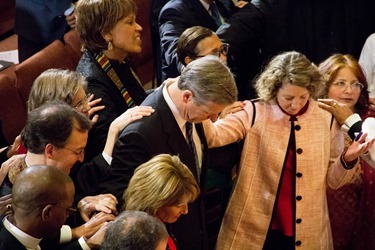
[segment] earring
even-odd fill
[[[107,49],[110,50],[114,49],[113,48],[113,46],[110,40],[108,43]]]

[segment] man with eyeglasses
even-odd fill
[[[75,188],[72,179],[60,170],[43,165],[36,165],[27,168],[19,174],[14,184],[12,192],[13,198],[11,206],[12,214],[4,218],[0,230],[0,250],[10,249],[14,250],[37,249],[61,249],[59,242],[54,240],[59,233],[60,229],[73,210],[72,205],[73,205]],[[70,245],[68,249],[81,249],[76,241],[75,245]],[[100,231],[97,236],[100,234],[104,235],[104,231]],[[43,178],[41,182],[41,175]]]
[[[26,155],[17,155],[11,164],[8,164],[9,170],[8,174],[5,178],[4,185],[11,188],[19,174],[34,165],[45,165],[51,168],[57,168],[68,175],[74,163],[83,161],[84,153],[84,149],[86,145],[88,134],[91,124],[88,118],[77,112],[71,107],[65,103],[53,101],[55,102],[49,102],[29,112],[25,126],[21,133],[21,139],[24,145],[28,150]],[[86,221],[91,217],[91,219],[83,225],[72,229],[67,226],[62,227],[60,241],[62,243],[68,242],[72,239],[80,239],[79,242],[83,249],[88,249],[83,236],[90,237],[106,222],[115,219],[112,213],[116,213],[116,198],[109,194],[93,197],[86,197],[78,202],[81,217]],[[98,211],[103,211],[108,213],[102,216],[92,217],[90,216]],[[65,211],[71,212],[73,210],[69,209]],[[1,178],[2,181],[4,176],[0,174]],[[78,223],[72,223],[75,227]],[[75,183],[78,187],[80,183]],[[55,204],[57,207],[61,205]]]

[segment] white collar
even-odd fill
[[[39,244],[42,239],[35,238],[22,231],[14,225],[8,220],[8,217],[6,217],[3,222],[4,226],[9,232],[11,234],[24,246],[28,249],[40,249]]]
[[[184,131],[186,121],[180,114],[176,106],[171,99],[167,90],[167,85],[169,84],[165,84],[165,85],[163,88],[163,96],[174,117],[181,131]],[[177,80],[178,82],[177,78],[176,81],[173,83],[171,84],[177,84]],[[184,132],[183,134],[185,134]]]

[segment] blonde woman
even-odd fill
[[[165,223],[168,224],[176,222],[180,216],[188,213],[188,204],[192,202],[198,197],[200,190],[195,178],[186,165],[181,162],[178,156],[174,156],[166,154],[161,154],[154,157],[147,162],[141,165],[135,170],[134,174],[129,183],[128,187],[125,191],[123,197],[125,201],[124,210],[134,210],[143,211],[158,218]],[[168,246],[172,249],[176,249],[177,244],[171,235],[168,240]]]

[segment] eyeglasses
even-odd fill
[[[82,110],[85,104],[88,104],[88,99],[90,98],[91,94],[92,93],[89,93],[85,95],[84,99],[83,99],[74,106],[74,109],[78,110]]]
[[[225,57],[228,53],[230,45],[227,43],[223,43],[221,47],[220,46],[220,50],[212,52],[213,53],[207,54],[209,55],[213,55],[219,57],[221,56],[219,55],[224,55]],[[198,58],[203,57],[208,55],[197,55],[196,58]]]
[[[80,151],[77,151],[70,149],[66,147],[63,147],[63,148],[68,150],[73,153],[79,157],[84,156],[85,150],[84,148],[79,150]]]
[[[68,217],[73,215],[77,210],[76,209],[71,207],[67,208],[62,206],[58,204],[51,204],[52,206],[64,209],[66,210],[66,214]]]
[[[338,82],[333,82],[332,85],[340,89],[345,90],[350,86],[351,88],[351,90],[356,91],[361,91],[364,87],[363,83],[357,82],[350,84],[346,82],[342,81],[336,81]]]

